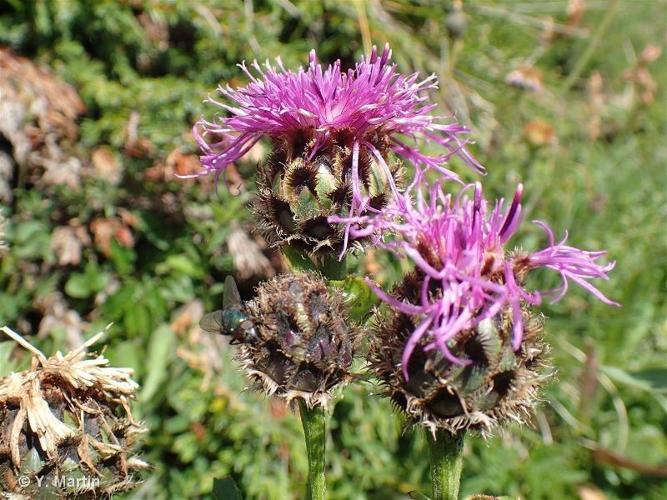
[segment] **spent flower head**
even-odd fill
[[[351,380],[350,369],[358,342],[358,329],[348,320],[348,310],[343,293],[339,290],[328,286],[322,276],[314,272],[298,272],[277,276],[259,285],[254,300],[242,303],[234,280],[230,276],[226,279],[223,302],[224,309],[204,316],[200,325],[206,331],[230,336],[233,343],[238,345],[237,357],[258,390],[290,402],[300,398],[310,407],[327,405],[332,396],[333,389]]]
[[[89,356],[85,351],[101,338],[104,332],[100,332],[75,350],[64,355],[59,352],[49,358],[8,327],[1,327],[0,335],[5,334],[34,355],[30,369],[0,377],[0,491],[9,495],[8,498],[110,498],[114,495],[134,489],[139,483],[139,472],[150,467],[134,452],[139,436],[146,431],[132,416],[131,401],[135,398],[138,386],[132,379],[132,369],[109,366],[109,361],[101,355]],[[91,479],[81,482],[82,477]]]

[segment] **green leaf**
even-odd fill
[[[412,491],[408,494],[411,499],[418,500],[431,500],[431,497],[417,491]]]
[[[83,273],[75,273],[70,276],[65,286],[65,291],[70,297],[82,299],[86,298],[103,289],[109,281],[109,275],[102,271],[95,263],[89,262],[86,267]]]
[[[130,280],[126,280],[123,287],[109,297],[107,299],[104,304],[104,315],[110,320],[115,321],[120,319],[126,309],[128,304],[134,304],[133,296],[138,292],[138,285]]]
[[[150,312],[146,307],[144,303],[141,302],[136,304],[132,303],[128,304],[123,316],[123,324],[126,334],[130,337],[136,337],[145,336],[151,329],[152,322]]]
[[[14,237],[12,243],[12,248],[16,256],[23,259],[45,258],[49,252],[50,246],[50,232],[46,225],[38,221],[26,221],[16,226]]]
[[[114,345],[113,349],[107,350],[107,355],[112,366],[127,367],[132,368],[135,372],[135,377],[143,376],[143,374],[147,368],[144,364],[144,350],[139,339],[132,339]]]
[[[92,292],[97,292],[102,290],[106,285],[110,277],[105,273],[99,271],[99,269],[95,267],[95,272],[90,273],[86,269],[86,277],[89,281],[89,287]]]
[[[168,373],[168,366],[173,355],[176,337],[168,325],[164,324],[156,329],[152,334],[148,348],[148,352],[146,361],[147,373],[139,399],[140,401],[145,402],[149,401],[156,393],[162,384],[166,380]]]
[[[156,271],[160,274],[165,274],[171,271],[184,274],[196,278],[201,278],[203,275],[202,269],[190,258],[184,255],[179,254],[177,255],[171,255],[163,262],[156,267]]]
[[[65,286],[65,291],[70,297],[82,299],[90,296],[91,292],[88,281],[83,273],[74,273],[68,280]]]
[[[243,500],[241,493],[233,478],[229,477],[222,479],[214,479],[213,490],[213,498],[216,500]]]
[[[604,366],[600,369],[613,380],[626,385],[651,392],[663,394],[667,394],[667,368],[652,368],[629,372],[617,367],[609,366]]]
[[[367,319],[375,305],[380,302],[377,296],[368,285],[362,277],[350,276],[343,280],[333,280],[329,282],[332,286],[342,289],[345,296],[345,300],[348,305],[352,319],[362,324]]]
[[[114,240],[111,243],[111,258],[118,273],[122,275],[129,274],[132,270],[133,263],[136,259],[136,255],[133,249],[122,246]]]

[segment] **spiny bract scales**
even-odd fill
[[[313,140],[303,136],[298,140],[276,142],[274,151],[260,168],[258,181],[259,195],[254,207],[264,237],[271,243],[277,245],[288,243],[302,251],[316,255],[325,252],[341,252],[344,236],[344,229],[342,225],[329,222],[330,215],[347,215],[353,196],[352,173],[353,136],[343,131],[334,135],[327,147],[311,158]],[[382,209],[392,196],[391,185],[399,184],[402,170],[400,162],[388,162],[391,179],[387,179],[387,174],[367,151],[361,151],[358,161],[358,173],[360,194],[373,209]],[[385,156],[390,153],[380,139],[375,147]]]
[[[241,343],[238,357],[250,376],[269,394],[279,396],[289,401],[300,397],[310,406],[326,406],[334,387],[349,380],[349,369],[352,363],[357,337],[357,332],[348,319],[342,291],[327,287],[320,275],[313,273],[298,273],[289,275],[282,275],[260,285],[256,298],[245,305],[250,320],[254,323],[258,336],[255,340]]]
[[[5,326],[2,330],[36,355],[33,360],[31,369],[0,378],[0,492],[11,493],[16,499],[109,498],[114,494],[128,491],[138,484],[136,474],[149,466],[131,453],[136,439],[144,430],[132,417],[128,403],[134,396],[138,386],[131,378],[131,369],[108,367],[108,360],[101,356],[88,358],[84,350],[100,338],[100,334],[94,337],[80,348],[64,356],[59,353],[49,359]]]
[[[410,316],[394,310],[388,315],[380,315],[376,322],[375,340],[371,355],[371,368],[381,382],[392,401],[415,421],[432,430],[441,429],[456,433],[464,429],[478,430],[484,433],[506,420],[522,421],[528,417],[537,397],[538,389],[549,375],[544,357],[546,348],[541,339],[543,323],[542,318],[533,316],[525,306],[522,311],[523,317],[523,340],[518,350],[514,350],[512,344],[512,315],[509,309],[492,318],[481,321],[476,327],[461,332],[449,346],[451,354],[459,360],[449,359],[438,349],[426,349],[428,341],[423,338],[414,349],[406,367],[402,366],[402,357],[406,344],[417,326]],[[414,301],[409,292],[419,289],[415,286],[419,280],[413,272],[398,289],[397,294]],[[404,370],[409,374],[406,381]]]

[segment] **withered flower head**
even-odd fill
[[[278,276],[259,286],[256,298],[246,303],[245,310],[249,320],[254,326],[253,334],[240,341],[238,357],[251,379],[256,381],[258,387],[270,395],[274,395],[290,401],[301,397],[309,406],[320,405],[326,407],[334,387],[349,380],[349,373],[357,341],[357,329],[349,322],[342,292],[328,287],[320,275],[313,273],[298,273]]]
[[[130,400],[134,398],[138,385],[131,379],[132,369],[108,367],[108,360],[101,356],[89,358],[84,351],[99,339],[103,332],[92,338],[78,349],[65,355],[58,353],[49,359],[9,328],[5,327],[1,330],[34,354],[31,369],[0,378],[0,491],[26,498],[110,498],[113,494],[128,491],[138,484],[136,474],[149,466],[132,452],[138,436],[145,431],[133,418],[130,409]]]

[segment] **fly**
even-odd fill
[[[259,339],[255,326],[246,313],[243,306],[238,288],[233,277],[227,276],[224,283],[223,300],[223,309],[209,313],[203,316],[199,323],[200,328],[205,331],[210,333],[214,333],[231,336],[231,344],[247,343],[251,343]]]

